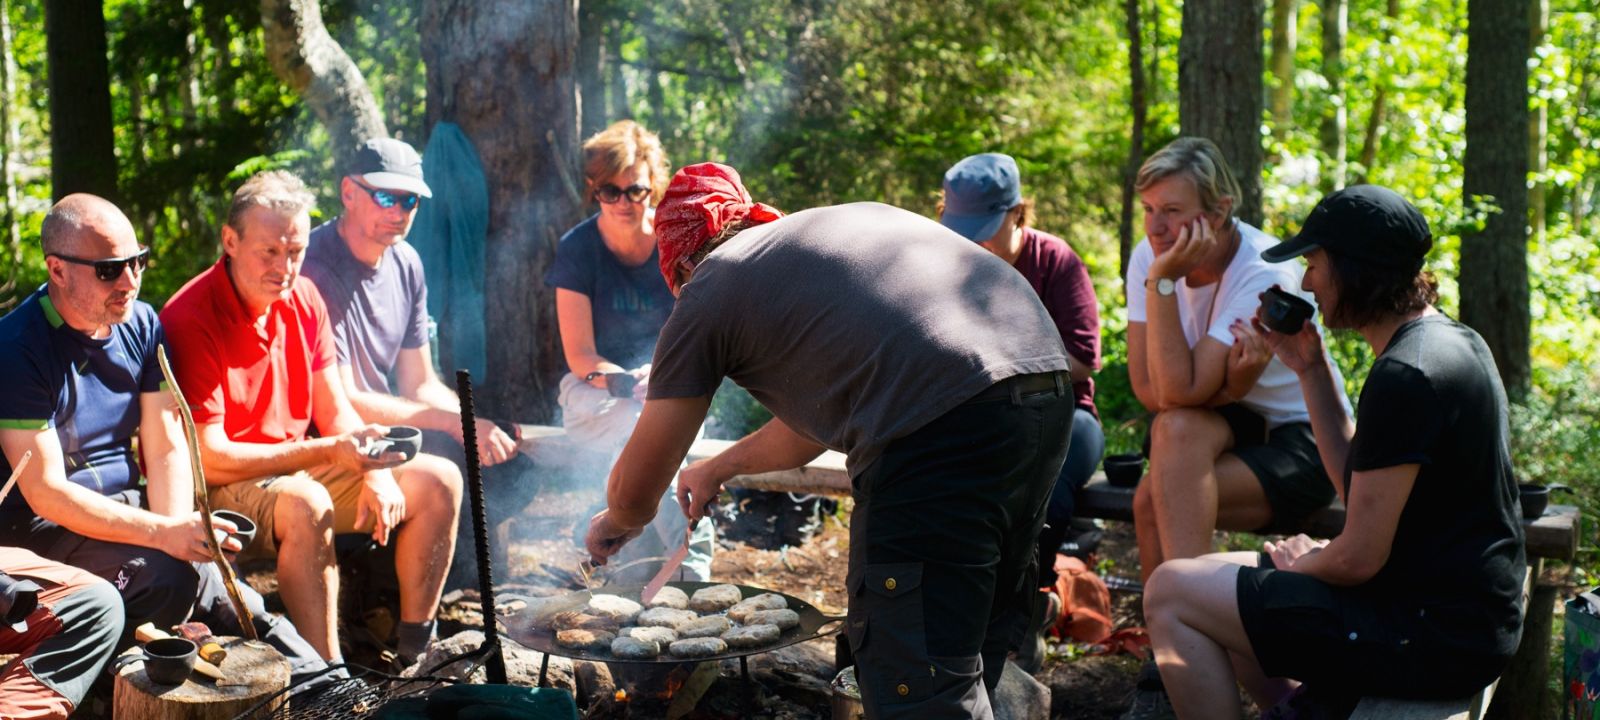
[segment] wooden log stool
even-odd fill
[[[114,681],[113,718],[120,720],[159,718],[166,720],[217,720],[230,719],[249,709],[266,697],[287,687],[290,680],[290,664],[284,656],[266,643],[234,637],[218,637],[218,641],[228,654],[219,667],[225,677],[216,682],[196,672],[179,686],[154,683],[146,674],[143,662],[130,662],[121,666]],[[135,646],[122,654],[143,656],[142,648]],[[267,710],[273,710],[285,703],[287,698],[278,698]]]

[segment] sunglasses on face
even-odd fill
[[[355,184],[367,193],[378,206],[383,209],[388,209],[398,205],[405,211],[411,211],[418,205],[420,198],[417,194],[401,193],[370,187],[357,181]]]
[[[135,276],[140,276],[149,264],[150,249],[147,248],[136,254],[128,257],[96,260],[91,260],[60,254],[51,254],[55,257],[69,263],[94,267],[96,278],[105,282],[112,282],[120,278],[126,268],[131,267]]]
[[[640,184],[634,184],[624,188],[620,188],[613,184],[608,183],[598,187],[595,191],[594,195],[601,203],[608,204],[616,203],[625,196],[631,202],[637,203],[642,201],[650,194],[651,190],[648,186]]]

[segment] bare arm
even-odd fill
[[[459,435],[459,402],[429,371],[427,380],[421,377],[421,370],[413,364],[428,365],[424,359],[419,364],[414,356],[416,350],[402,350],[396,362],[396,376],[400,396],[357,389],[352,368],[347,365],[338,365],[338,374],[350,404],[362,419],[383,424],[401,424],[448,432],[452,429]],[[425,388],[426,394],[420,393]]]
[[[1162,296],[1153,285],[1146,293],[1147,310],[1146,337],[1148,357],[1147,368],[1160,409],[1203,406],[1223,387],[1229,347],[1209,336],[1202,338],[1191,350],[1182,328],[1176,295]]]
[[[1069,376],[1072,383],[1081,382],[1090,378],[1095,372],[1092,362],[1079,357],[1069,352]]]
[[[148,486],[148,501],[151,512],[173,518],[187,517],[194,509],[194,482],[189,452],[178,411],[170,394],[164,392],[142,393],[139,400],[141,415],[139,440]]]
[[[736,475],[748,475],[800,467],[819,456],[827,448],[800,435],[778,418],[774,418],[755,432],[743,438],[718,455],[690,464],[679,473],[678,500],[692,524],[705,514],[706,508],[718,496],[722,484]]]
[[[1334,585],[1350,586],[1367,582],[1380,571],[1388,559],[1401,515],[1420,469],[1419,464],[1406,464],[1355,473],[1352,478],[1350,497],[1347,503],[1345,531],[1322,547],[1295,557],[1284,555],[1280,564],[1280,554],[1270,542],[1267,549],[1273,553],[1274,562],[1282,569],[1307,574]]]
[[[336,443],[341,441],[341,436],[324,437],[288,443],[268,444],[236,442],[227,437],[222,422],[198,425],[199,441],[208,485],[215,487],[277,475],[291,474],[313,466],[333,461]]]
[[[1267,331],[1262,334],[1266,342],[1285,365],[1296,373],[1307,408],[1320,457],[1327,475],[1342,501],[1349,503],[1342,480],[1345,474],[1345,463],[1355,431],[1354,423],[1347,413],[1343,403],[1343,390],[1333,375],[1320,333],[1307,321],[1301,332],[1291,335]]]
[[[591,302],[589,297],[575,291],[557,288],[556,292],[558,325],[562,341],[564,354],[570,371],[581,379],[593,371],[606,373],[625,372],[626,368],[619,366],[600,355],[596,349]],[[604,387],[604,380],[598,378],[590,383],[598,387]]]
[[[54,429],[34,430],[0,429],[0,446],[10,462],[15,463],[27,452],[33,452],[33,458],[18,478],[17,488],[37,515],[81,535],[99,540],[158,549],[184,560],[202,560],[210,556],[203,550],[203,534],[196,534],[197,516],[171,517],[121,503],[69,481],[66,476],[63,452]]]
[[[593,516],[585,543],[595,562],[602,563],[640,533],[655,516],[661,495],[669,484],[690,447],[710,405],[710,396],[691,398],[647,400],[637,425],[613,468],[607,484],[608,508]]]
[[[1158,412],[1161,408],[1148,369],[1149,362],[1146,348],[1147,324],[1142,322],[1128,322],[1127,330],[1128,371],[1131,385],[1135,395],[1148,412]]]

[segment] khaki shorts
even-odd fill
[[[334,508],[334,533],[371,532],[373,520],[369,518],[364,528],[356,527],[357,504],[363,485],[363,479],[360,473],[333,464],[323,464],[294,474],[233,483],[210,491],[209,497],[212,510],[229,510],[241,513],[254,520],[259,528],[250,547],[239,554],[241,560],[276,556],[275,509],[278,498],[295,480],[316,482],[326,489],[332,500]]]

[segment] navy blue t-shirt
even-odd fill
[[[598,229],[598,214],[576,225],[560,239],[554,262],[544,278],[545,285],[581,293],[590,299],[596,351],[604,358],[626,368],[635,368],[651,360],[659,333],[674,305],[674,299],[659,270],[659,251],[653,252],[646,262],[636,267],[624,266],[605,245]]]
[[[64,455],[68,480],[105,496],[136,486],[141,473],[131,445],[140,423],[140,394],[162,390],[163,380],[155,351],[164,338],[156,312],[148,304],[136,300],[130,321],[112,325],[110,336],[96,340],[66,325],[42,287],[0,320],[0,378],[4,378],[5,392],[0,393],[0,429],[55,429]],[[0,516],[32,513],[20,492],[12,492],[0,507]],[[10,462],[0,456],[0,478],[11,474]]]

